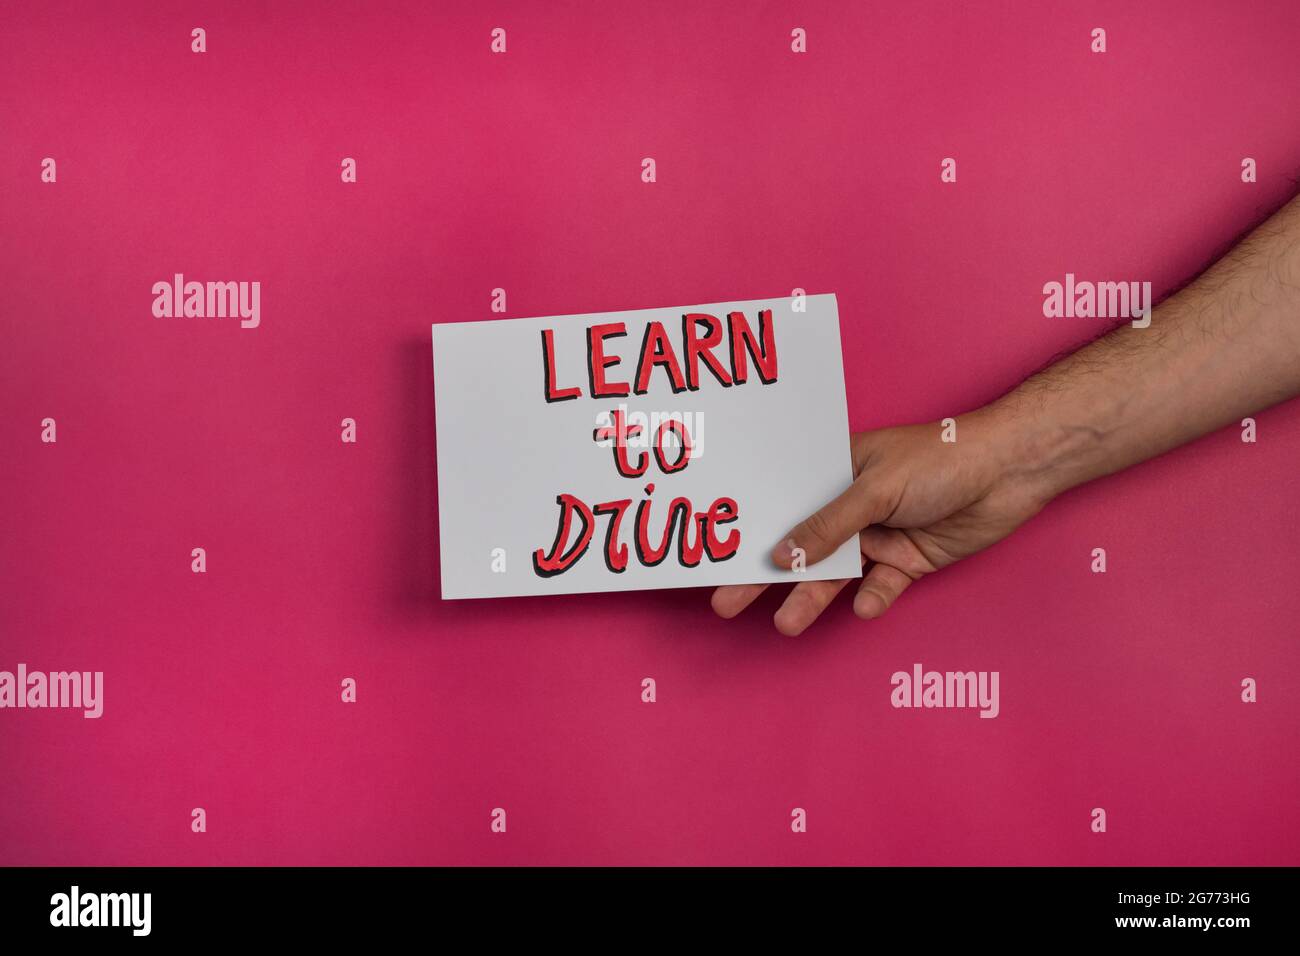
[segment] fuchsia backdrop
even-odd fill
[[[629,863],[1300,864],[1297,452],[1300,405],[1261,413],[1255,446],[1231,430],[1065,497],[1007,542],[912,588],[885,620],[864,625],[842,600],[800,640],[774,633],[771,597],[731,624],[714,619],[703,591],[442,604],[439,596],[430,322],[488,319],[491,289],[505,287],[512,317],[832,291],[839,294],[853,427],[936,419],[983,402],[1099,327],[1096,320],[1043,318],[1041,286],[1053,278],[1150,279],[1166,293],[1294,191],[1300,168],[1300,6],[1184,3],[650,3],[6,4],[0,42],[0,387],[0,669],[104,670],[105,713],[0,710],[0,864]],[[1001,672],[1001,716],[891,709],[889,675],[920,661],[928,668]],[[262,324],[153,318],[151,284],[177,272],[199,280],[261,280]],[[1108,549],[1109,573],[1089,573],[1091,548]],[[341,418],[358,420],[359,443],[339,442]],[[508,54],[488,52],[495,26],[508,29]],[[790,833],[791,807],[808,810],[808,833]],[[343,156],[358,159],[358,183],[339,182]],[[208,573],[190,573],[191,548],[207,548]],[[1091,808],[1108,810],[1108,833],[1089,832]],[[506,807],[509,832],[489,833],[489,813]],[[1105,27],[1109,52],[1090,54],[1089,32]],[[958,183],[939,182],[944,156],[958,159]],[[790,52],[791,28],[808,30],[808,53]],[[345,676],[360,684],[355,706],[338,700]],[[640,702],[642,677],[658,680],[658,703]],[[1259,703],[1239,701],[1245,676],[1259,681]],[[1259,183],[1240,182],[1244,156],[1258,160]],[[190,832],[191,808],[207,809],[208,833]],[[58,444],[40,443],[44,417],[58,420]],[[43,157],[57,159],[58,183],[39,181]],[[657,159],[658,183],[639,181],[645,156]],[[208,53],[190,52],[194,26],[206,28]]]

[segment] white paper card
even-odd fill
[[[856,538],[802,572],[778,569],[768,553],[793,526],[848,487],[852,476],[838,311],[834,294],[609,313],[433,325],[442,596],[446,599],[549,594],[859,577],[861,565]]]

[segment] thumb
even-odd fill
[[[887,509],[882,496],[875,492],[860,476],[847,490],[795,527],[772,551],[772,559],[780,567],[790,569],[801,552],[805,564],[813,564],[829,556],[841,545],[869,525],[887,517]]]

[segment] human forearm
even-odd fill
[[[994,442],[1008,469],[1045,499],[1075,485],[1144,460],[1300,393],[1300,196],[1288,204],[1194,282],[1154,310],[1149,327],[1121,327],[1033,377],[1005,397],[973,415],[976,432]]]

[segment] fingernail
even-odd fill
[[[779,562],[790,563],[793,559],[797,546],[794,538],[787,538],[775,547],[773,551],[774,558]]]

